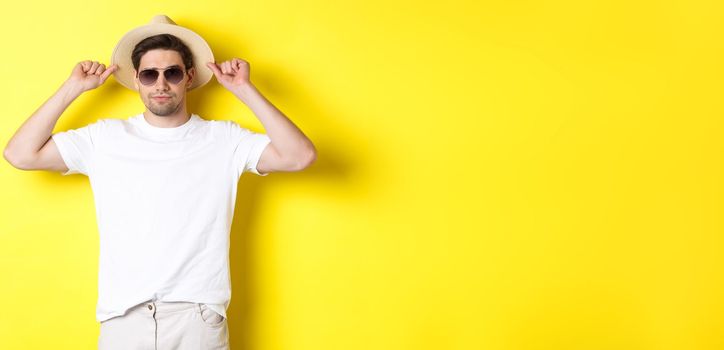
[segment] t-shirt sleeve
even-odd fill
[[[97,130],[100,122],[97,122],[80,128],[56,133],[51,136],[54,141],[61,156],[68,169],[68,170],[61,175],[80,174],[88,176],[93,162],[93,156],[95,149],[95,143],[97,140]]]
[[[238,125],[236,122],[228,121],[228,125],[230,129],[231,141],[231,145],[234,149],[233,154],[233,162],[239,176],[244,172],[251,172],[260,176],[266,176],[270,173],[260,173],[256,167],[262,153],[271,140],[266,134],[253,132]]]

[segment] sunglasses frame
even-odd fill
[[[168,67],[164,69],[160,69],[156,68],[157,69],[150,68],[141,70],[137,72],[136,76],[140,83],[145,86],[151,86],[157,83],[160,76],[163,75],[165,80],[171,84],[176,85],[180,83],[184,78],[187,74],[187,70],[178,65],[174,65]],[[146,84],[141,80],[140,75],[147,71],[153,71],[157,74],[154,80],[150,83]],[[179,69],[182,73],[180,81],[174,82],[168,79],[167,72],[174,69]]]

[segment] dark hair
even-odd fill
[[[161,49],[177,51],[180,55],[187,70],[193,67],[193,57],[189,48],[177,37],[170,34],[159,34],[147,38],[139,42],[133,49],[131,57],[134,69],[138,70],[140,63],[141,57],[148,51],[156,49]]]

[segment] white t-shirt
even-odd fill
[[[243,172],[251,172],[261,176],[269,175],[257,171],[256,166],[262,152],[271,141],[266,134],[255,133],[231,121],[204,120],[194,113],[184,125],[171,128],[161,128],[150,125],[140,113],[127,119],[102,119],[81,128],[55,133],[52,137],[68,169],[63,175],[82,173],[88,177],[93,191],[100,239],[98,299],[95,318],[100,322],[121,315],[134,306],[149,301],[183,301],[209,304],[210,308],[225,317],[231,295],[229,268],[229,236],[234,211],[238,180]]]

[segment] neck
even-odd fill
[[[143,113],[144,117],[147,122],[152,125],[157,127],[166,128],[170,128],[177,127],[186,123],[190,118],[190,113],[187,112],[185,104],[184,106],[174,113],[169,115],[163,116],[159,116],[155,114],[147,109]]]

